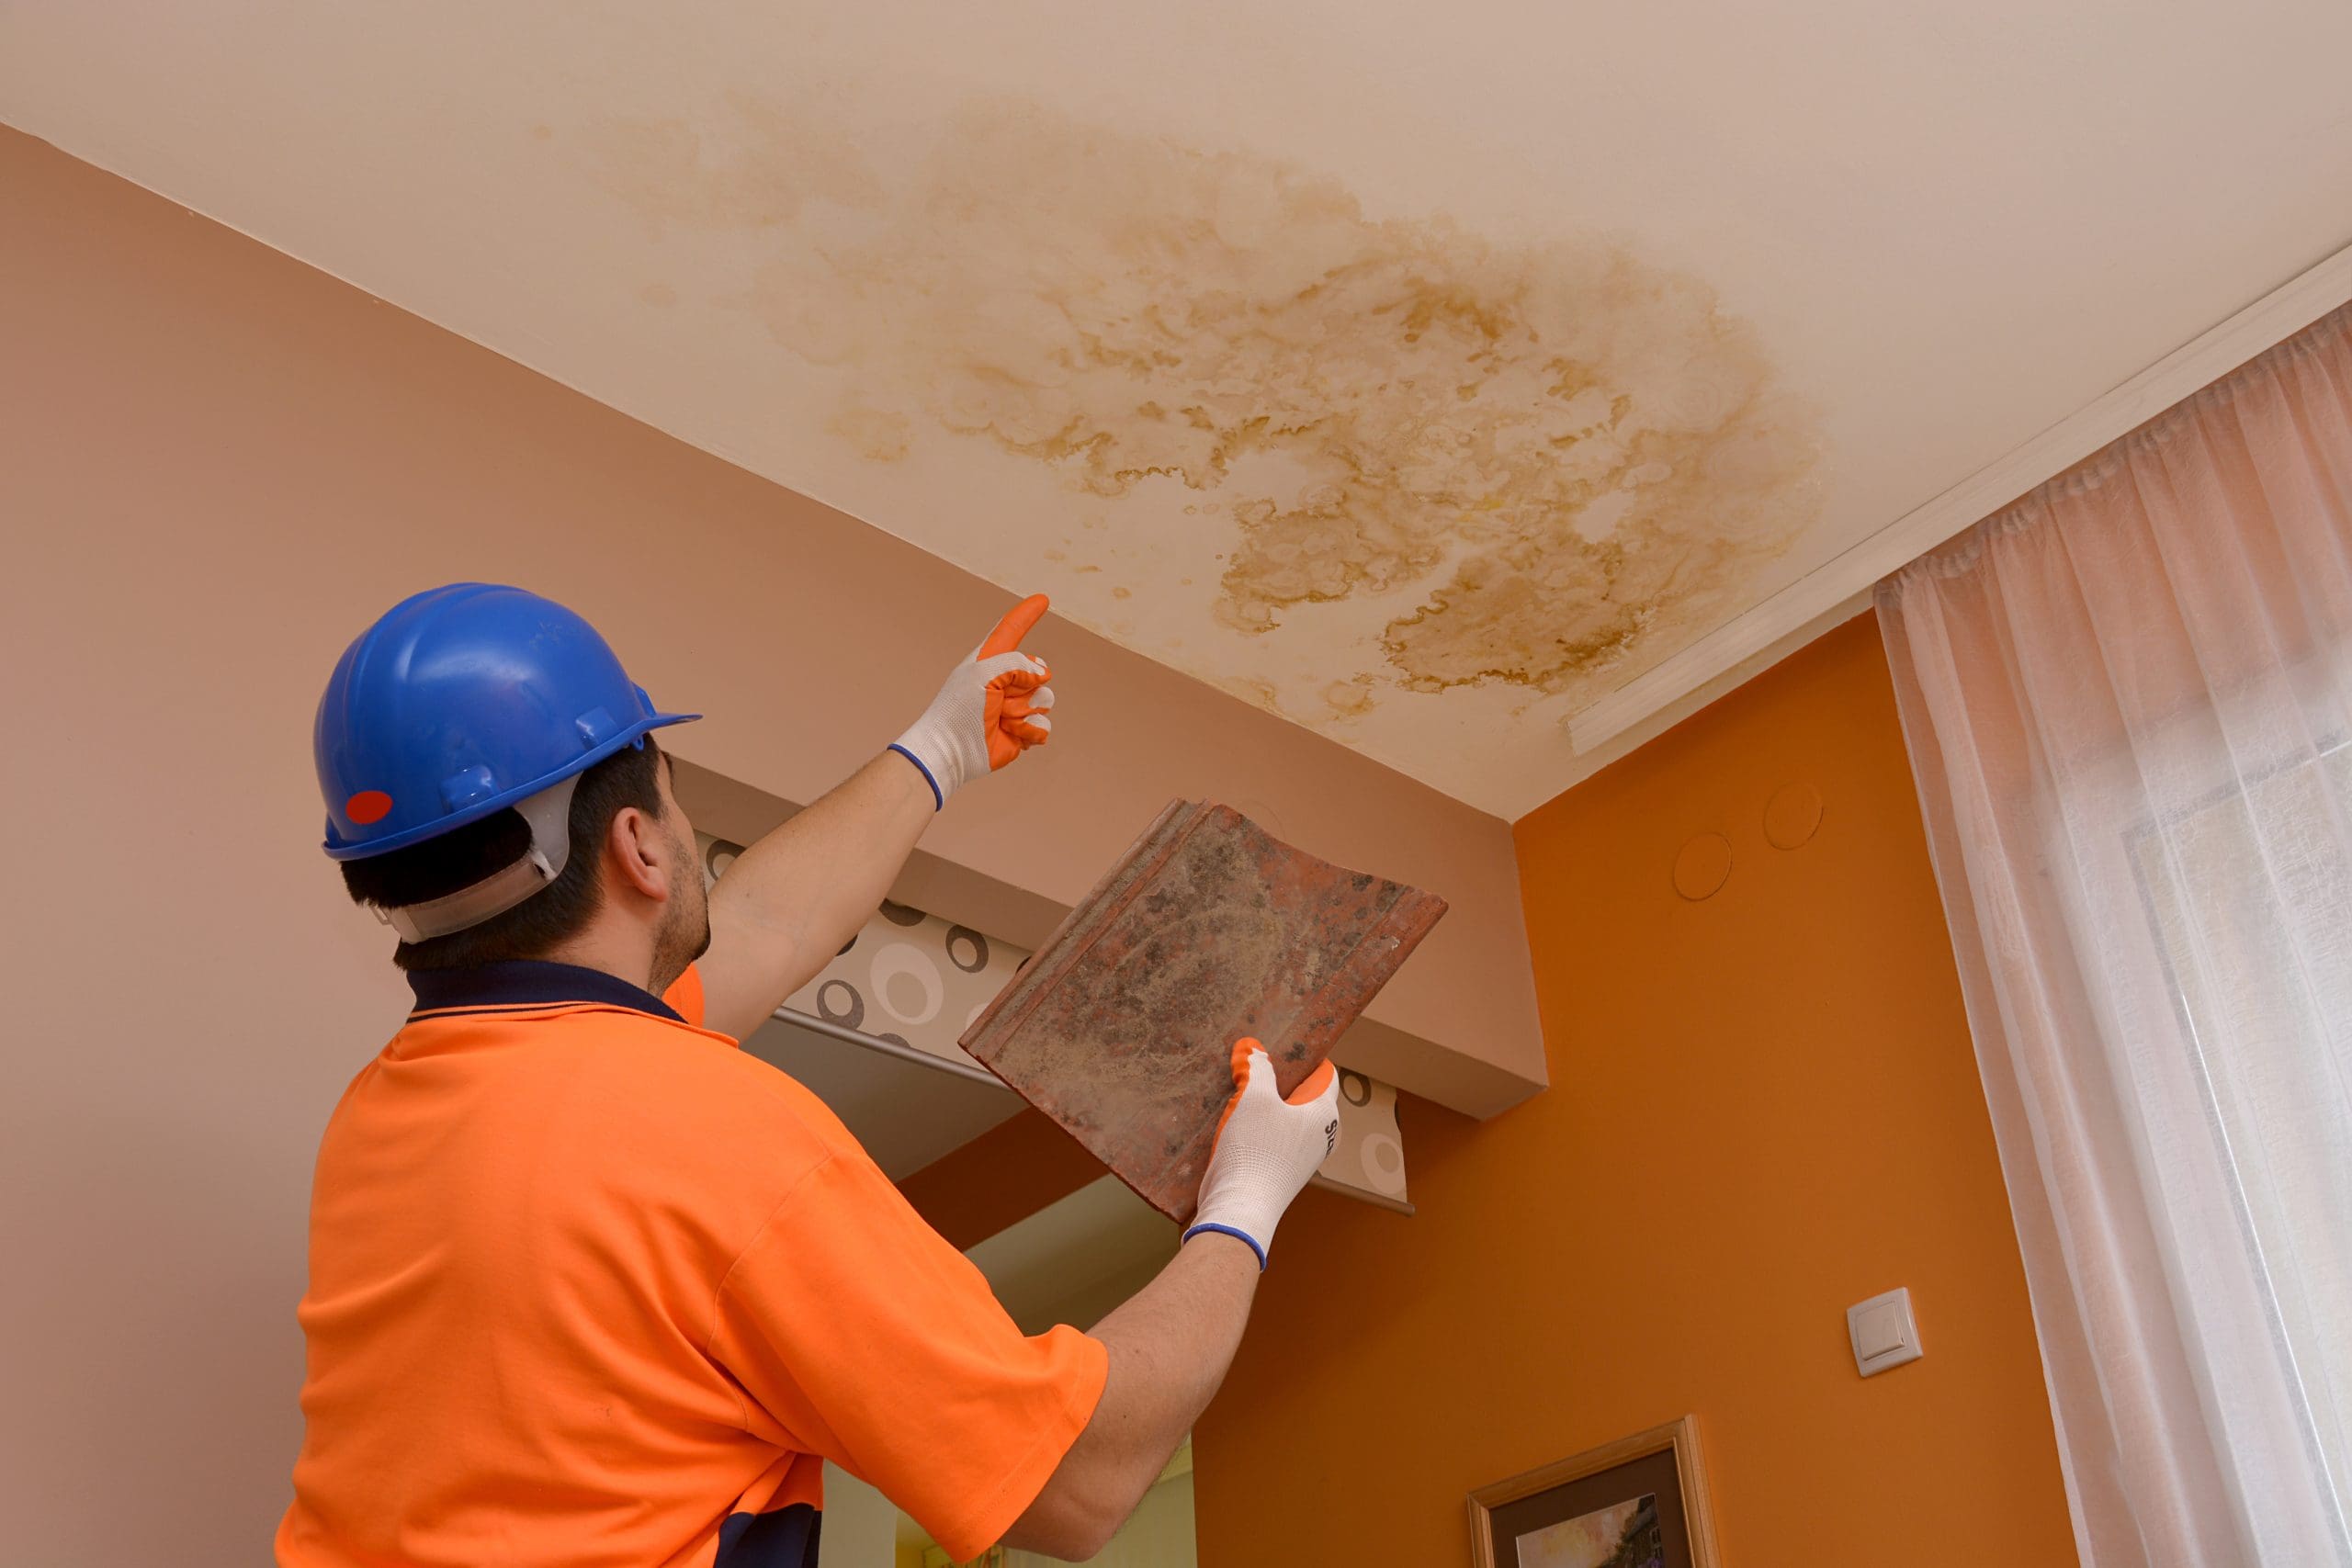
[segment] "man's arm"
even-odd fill
[[[880,903],[936,808],[933,791],[915,767],[899,753],[885,751],[825,795],[745,850],[713,887],[710,901],[710,948],[697,963],[703,984],[707,1026],[739,1039],[755,1029],[825,965]]]
[[[1095,1556],[1129,1517],[1217,1390],[1237,1351],[1275,1225],[1328,1153],[1337,1134],[1337,1082],[1326,1063],[1286,1100],[1275,1089],[1270,1060],[1255,1041],[1244,1040],[1233,1053],[1237,1091],[1222,1122],[1195,1216],[1176,1258],[1143,1290],[1103,1319],[1092,1332],[1108,1351],[1109,1375],[1093,1415],[1036,1499],[1004,1537],[1009,1545],[1076,1562]]]
[[[1045,662],[1015,649],[1047,607],[1039,594],[1017,605],[970,656],[955,668],[928,710],[893,746],[797,815],[748,848],[716,886],[710,902],[711,946],[699,962],[707,1026],[740,1039],[754,1030],[831,960],[882,900],[931,817],[961,784],[1000,767],[1050,736],[1053,696]]]
[[[1261,1272],[1256,1258],[1240,1240],[1214,1233],[1186,1245],[1150,1283],[1091,1330],[1110,1356],[1108,1379],[1094,1414],[1037,1498],[1005,1536],[1006,1545],[1080,1562],[1097,1555],[1133,1512],[1217,1390],[1238,1347]]]

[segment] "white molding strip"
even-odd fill
[[[1921,505],[1566,719],[1575,752],[1589,752],[1774,644],[1927,552],[2352,299],[2352,246],[2346,247]]]

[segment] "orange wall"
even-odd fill
[[[1483,1126],[1413,1102],[1405,1121],[1417,1217],[1403,1219],[1310,1190],[1284,1225],[1240,1361],[1198,1431],[1201,1561],[1217,1568],[1299,1563],[1466,1563],[1464,1495],[1473,1488],[1690,1412],[1701,1417],[1725,1562],[1742,1568],[2071,1562],[2074,1554],[2024,1282],[1875,625],[1864,615],[1520,822],[1516,833],[1554,1089]],[[1912,1288],[1927,1358],[1864,1382],[1846,1347],[1843,1307],[1897,1284]],[[1760,825],[1767,797],[1791,780],[1815,784],[1826,803],[1819,835],[1793,852],[1770,848]],[[1732,840],[1734,871],[1713,899],[1688,903],[1670,885],[1677,849],[1709,830]]]

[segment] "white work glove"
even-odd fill
[[[1049,600],[1040,594],[1028,597],[1010,611],[969,657],[955,667],[928,709],[891,747],[918,766],[931,785],[938,808],[962,785],[1008,763],[1030,748],[1049,739],[1054,693],[1046,683],[1051,672],[1044,660],[1017,651],[1020,641],[1046,612]]]
[[[1263,1269],[1274,1230],[1284,1211],[1335,1146],[1338,1131],[1338,1080],[1331,1063],[1321,1063],[1287,1100],[1279,1092],[1271,1058],[1257,1040],[1245,1038],[1235,1045],[1232,1061],[1236,1090],[1222,1118],[1193,1222],[1182,1239],[1211,1231],[1235,1236],[1250,1245]]]

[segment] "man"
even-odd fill
[[[736,1044],[842,947],[884,895],[930,817],[961,788],[1049,738],[1053,698],[1045,662],[1017,650],[1046,601],[1026,600],[950,676],[917,723],[837,788],[746,851],[707,898],[695,839],[651,730],[699,716],[657,711],[592,626],[560,605],[515,589],[460,583],[412,596],[345,651],[321,702],[314,739],[334,857],[352,895],[394,927],[418,1007],[346,1091],[323,1136],[311,1200],[305,1439],[276,1550],[283,1568],[591,1565],[798,1568],[815,1562],[823,1461],[877,1484],[962,1562],[998,1541],[1074,1560],[1091,1556],[1127,1517],[1215,1392],[1237,1346],[1276,1223],[1325,1153],[1337,1111],[1329,1068],[1285,1101],[1254,1041],[1236,1045],[1236,1088],[1184,1245],[1159,1278],[1092,1329],[1022,1337],[971,1265],[925,1225],[820,1101]]]

